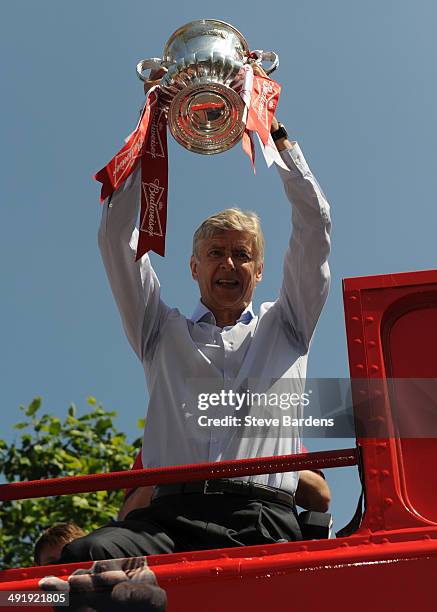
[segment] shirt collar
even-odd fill
[[[194,322],[202,322],[200,321],[211,323],[215,325],[216,321],[213,314],[199,299],[198,303],[192,315],[191,316],[190,320]],[[236,323],[242,322],[244,324],[248,324],[255,316],[253,310],[252,301],[248,306],[242,313],[240,317]]]

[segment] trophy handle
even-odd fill
[[[167,68],[169,64],[160,58],[148,58],[143,60],[142,60],[137,64],[136,69],[137,74],[138,78],[144,82],[150,80],[150,75],[152,70],[157,70],[161,68]],[[147,75],[143,74],[143,70],[151,70]]]
[[[267,75],[271,74],[273,72],[278,68],[279,64],[279,58],[277,54],[273,51],[253,50],[250,55],[255,61],[255,63],[261,64],[265,61],[270,61],[271,65],[264,68]]]

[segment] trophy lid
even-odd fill
[[[192,21],[180,27],[171,35],[164,48],[163,58],[166,62],[172,59],[171,54],[171,49],[174,43],[179,39],[183,39],[186,43],[192,38],[196,38],[200,36],[207,36],[209,35],[226,38],[227,35],[232,35],[238,40],[241,45],[241,50],[244,55],[249,55],[249,47],[247,42],[243,35],[235,27],[228,23],[217,19],[202,19]]]

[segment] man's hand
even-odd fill
[[[150,505],[150,501],[153,493],[154,487],[152,486],[146,486],[142,487],[139,487],[130,493],[123,503],[118,514],[117,520],[122,521],[130,512],[136,509],[146,507]]]
[[[305,509],[320,512],[326,512],[328,511],[331,498],[330,490],[324,478],[315,472],[308,470],[304,470],[300,472],[298,487],[296,493],[296,504]]]
[[[260,76],[265,78],[269,78],[267,74],[260,64],[255,62],[251,63],[252,68],[255,75]]]
[[[163,67],[162,68],[155,70],[151,70],[148,81],[144,81],[144,91],[147,95],[147,93],[153,86],[158,85],[162,77],[166,74],[167,70],[167,68]]]

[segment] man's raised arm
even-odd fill
[[[291,331],[299,341],[308,349],[317,322],[328,293],[330,281],[330,274],[327,260],[330,250],[330,220],[329,205],[320,187],[308,166],[298,145],[287,140],[278,140],[276,145],[289,171],[278,167],[288,199],[292,204],[292,233],[285,257],[283,282],[278,302],[285,324],[291,326]],[[271,129],[275,131],[275,124]]]
[[[120,312],[124,328],[131,345],[141,361],[153,349],[155,341],[170,309],[161,301],[159,282],[151,265],[148,255],[144,255],[139,261],[135,262],[135,256],[138,237],[138,231],[135,227],[138,214],[139,202],[140,176],[139,167],[134,172],[113,195],[104,202],[102,218],[98,236],[100,250],[114,297]]]

